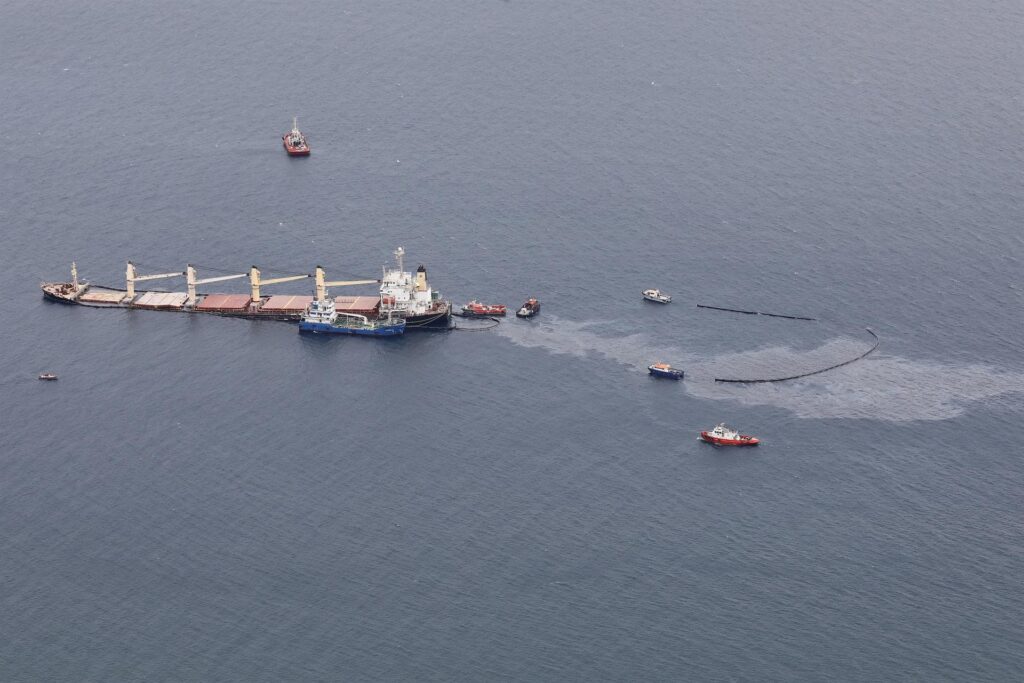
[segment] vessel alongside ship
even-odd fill
[[[302,319],[314,299],[322,299],[327,287],[380,284],[378,296],[338,296],[332,298],[337,314],[362,316],[370,320],[403,319],[408,329],[449,329],[451,325],[451,303],[429,286],[425,267],[420,266],[415,276],[402,270],[404,250],[400,247],[395,253],[399,257],[397,270],[385,268],[382,280],[371,279],[326,282],[323,267],[317,266],[314,274],[290,275],[266,279],[255,265],[248,272],[197,279],[196,269],[190,265],[182,272],[139,275],[133,262],[126,264],[126,289],[95,285],[79,279],[76,265],[72,263],[71,282],[43,282],[41,288],[45,298],[62,303],[101,308],[124,308],[212,314],[224,316],[296,322]],[[262,295],[264,286],[316,278],[315,296],[286,294]],[[248,277],[250,292],[246,294],[202,293],[196,291],[200,285]],[[186,277],[187,292],[136,291],[136,283],[175,277]]]
[[[371,319],[364,315],[337,312],[334,300],[326,299],[312,301],[299,323],[299,332],[372,336],[394,336],[403,334],[406,326],[405,319]]]
[[[293,117],[293,126],[291,130],[282,136],[284,146],[289,156],[310,156],[310,148],[306,139],[302,133],[297,129],[297,117]]]

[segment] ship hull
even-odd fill
[[[69,305],[76,305],[79,303],[65,296],[61,296],[55,293],[48,291],[44,288],[43,291],[44,298],[50,301],[57,302]]]
[[[405,324],[399,324],[370,328],[349,327],[333,325],[329,323],[323,323],[300,321],[298,330],[305,333],[384,337],[396,336],[405,333]]]
[[[303,147],[296,147],[289,144],[287,134],[282,138],[284,147],[289,156],[310,156],[310,149],[307,145]]]
[[[72,283],[42,283],[41,288],[45,300],[70,305],[74,305],[95,308],[129,308],[125,303],[110,303],[87,301],[80,300],[80,296],[87,291],[120,292],[126,294],[123,290],[113,290],[101,287],[94,287],[87,284],[81,285],[78,291],[74,291]]]
[[[720,446],[734,446],[738,447],[755,446],[759,445],[759,439],[751,436],[742,436],[737,439],[728,439],[716,436],[706,431],[700,433],[700,436],[702,440],[713,445]]]
[[[452,315],[451,306],[447,305],[443,311],[429,313],[418,315],[405,316],[406,326],[407,330],[447,330],[452,328]]]

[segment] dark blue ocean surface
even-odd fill
[[[11,0],[0,6],[0,225],[0,416],[0,680],[468,680],[1013,680],[1024,672],[1022,262],[1024,255],[1024,10],[1019,2],[535,2],[32,2]],[[303,338],[288,324],[156,312],[88,309],[43,302],[38,282],[65,279],[72,259],[91,282],[120,285],[128,258],[150,273],[198,266],[201,278],[260,265],[267,274],[305,273],[322,263],[331,278],[374,277],[399,244],[445,296],[516,304],[537,295],[545,308],[535,321],[507,320],[491,331],[412,334],[393,340]],[[831,365],[870,348],[868,326],[882,339],[874,355],[835,371],[784,384],[722,385],[714,377],[779,376]],[[717,450],[696,441],[697,432],[723,419],[765,441],[756,451]],[[295,114],[312,144],[310,159],[287,159],[279,141]],[[743,316],[696,308],[698,303],[819,317],[815,322]],[[661,360],[686,369],[685,382],[653,381],[644,367]],[[639,291],[656,285],[676,297],[667,308],[641,302]],[[304,282],[267,290],[307,294]]]

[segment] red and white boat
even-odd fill
[[[709,431],[703,431],[699,434],[701,439],[711,444],[723,446],[755,446],[759,444],[759,439],[753,436],[740,434],[736,431],[728,427],[723,423],[721,423]]]
[[[462,308],[462,314],[470,316],[478,316],[489,317],[493,316],[502,317],[506,316],[506,306],[499,304],[484,304],[474,300],[466,304]]]
[[[297,117],[293,119],[293,128],[282,137],[284,146],[289,156],[308,156],[310,153],[310,148],[304,136],[297,128]]]

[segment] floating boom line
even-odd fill
[[[697,304],[697,308],[702,308],[721,311],[752,315],[757,315],[797,320],[816,321],[819,320],[815,318],[789,315],[769,313],[757,311],[727,308],[714,306]]]
[[[880,342],[879,337],[869,328],[865,328],[868,333],[873,337],[874,343],[870,349],[856,357],[828,367],[813,371],[785,377],[765,379],[745,379],[715,378],[715,382],[728,383],[770,383],[788,381],[819,374],[845,366],[860,360],[864,358],[876,350]]]
[[[477,325],[465,327],[457,323],[453,325],[452,329],[460,331],[484,331],[492,329],[498,326],[501,322],[498,318],[492,317],[486,317],[474,316],[474,319],[480,320],[486,324]],[[460,317],[468,317],[466,316],[457,316]]]

